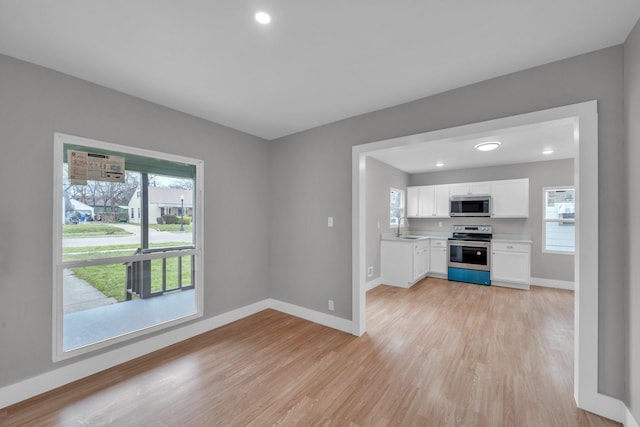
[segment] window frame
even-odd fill
[[[204,164],[202,160],[102,141],[55,132],[54,136],[53,199],[53,257],[52,340],[52,361],[57,362],[72,358],[159,331],[199,318],[203,316],[203,236],[204,202],[203,198]],[[63,241],[61,225],[64,219],[63,190],[63,167],[64,155],[63,151],[65,143],[77,144],[90,148],[102,149],[174,162],[189,164],[195,166],[194,193],[195,205],[194,218],[193,249],[180,250],[179,254],[183,256],[193,255],[195,288],[195,312],[189,315],[130,332],[94,343],[64,351],[63,346],[63,325],[64,315],[63,292],[63,269],[72,266],[86,266],[86,261],[63,262]],[[118,262],[151,260],[167,257],[166,253],[153,253],[117,258]],[[114,264],[114,258],[91,260],[91,265]]]
[[[546,227],[547,223],[558,223],[562,222],[573,223],[575,228],[575,215],[573,219],[547,218],[546,215],[547,195],[549,191],[568,190],[572,190],[574,193],[574,211],[577,204],[575,200],[576,194],[575,185],[568,185],[566,186],[561,186],[543,187],[542,196],[542,228],[541,232],[542,236],[542,245],[541,247],[542,253],[548,254],[565,255],[575,255],[576,250],[575,237],[574,233],[574,243],[572,251],[564,251],[547,249],[547,232]]]

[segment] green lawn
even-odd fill
[[[161,231],[179,232],[180,230],[180,224],[150,224],[149,227]],[[184,230],[185,234],[187,232],[191,233],[192,231],[192,225],[190,224],[185,224],[184,226]]]
[[[125,287],[126,279],[126,266],[121,263],[77,268],[72,269],[76,277],[83,279],[107,296],[112,297],[120,302],[126,299]],[[123,244],[117,245],[94,247],[84,247],[64,248],[64,261],[103,258],[117,256],[124,256],[133,254],[137,248],[138,244]],[[178,287],[178,257],[166,258],[166,275],[167,289]],[[152,291],[158,291],[162,289],[162,259],[151,260],[151,285]],[[191,256],[182,257],[182,284],[186,285],[191,283]],[[151,244],[152,247],[183,246],[184,242],[170,242],[172,243]]]
[[[63,227],[63,237],[91,237],[113,235],[126,235],[133,234],[119,227],[102,224],[65,224]]]

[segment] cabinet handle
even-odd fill
[[[507,247],[508,249],[512,249],[514,247],[512,245],[508,245]]]

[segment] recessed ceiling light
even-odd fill
[[[259,23],[265,25],[271,22],[271,18],[269,14],[265,12],[261,11],[260,11],[255,14],[255,20]]]
[[[490,142],[485,142],[477,144],[474,146],[477,150],[482,151],[491,151],[497,149],[501,144],[501,142],[497,141],[488,141]]]
[[[547,155],[551,154],[555,151],[552,149],[544,149],[542,152],[542,154]]]
[[[443,162],[440,162],[436,163],[437,168],[438,167],[440,167],[444,166],[444,163]]]

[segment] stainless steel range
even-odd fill
[[[490,285],[490,258],[491,248],[492,226],[488,225],[454,225],[452,236],[448,241],[448,280],[485,285]]]

